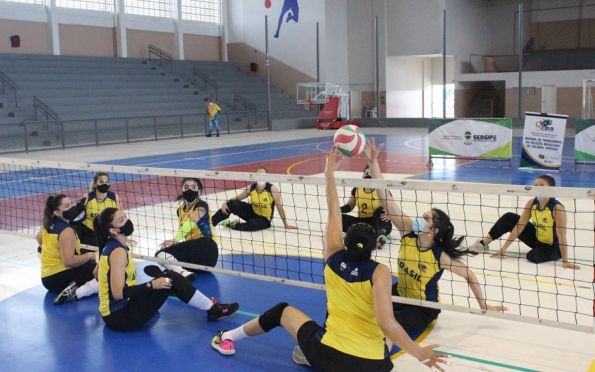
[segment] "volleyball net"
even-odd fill
[[[288,221],[298,229],[285,229],[276,210],[271,228],[255,232],[236,231],[220,224],[213,230],[219,249],[219,261],[213,269],[180,262],[182,266],[319,289],[323,288],[323,239],[327,218],[324,176],[297,176],[249,173],[186,170],[0,158],[0,232],[33,237],[40,229],[45,201],[49,195],[62,194],[79,200],[87,191],[95,172],[109,173],[110,190],[117,193],[129,218],[134,222],[135,230],[131,238],[138,243],[131,248],[137,258],[160,261],[154,257],[161,243],[174,237],[180,225],[177,214],[182,178],[198,177],[204,185],[201,195],[213,215],[224,202],[236,196],[250,184],[259,181],[269,181],[279,189]],[[517,241],[508,250],[504,258],[492,258],[488,253],[461,258],[476,275],[490,304],[502,304],[509,309],[506,313],[481,312],[465,280],[445,270],[440,283],[440,303],[432,303],[395,297],[395,301],[450,310],[476,313],[508,319],[544,324],[590,332],[594,332],[595,290],[595,251],[594,247],[595,205],[593,189],[543,187],[408,180],[376,180],[337,177],[337,186],[341,205],[347,201],[354,187],[391,190],[393,197],[409,216],[421,216],[430,208],[440,208],[450,216],[455,228],[455,235],[467,236],[462,245],[470,245],[485,235],[500,216],[508,212],[521,213],[526,202],[536,196],[556,197],[565,207],[567,214],[566,234],[569,260],[580,265],[582,270],[563,269],[560,262],[537,264],[529,263],[525,257],[528,247]],[[386,264],[397,276],[400,236],[394,227],[387,244],[373,253],[374,260]],[[501,239],[490,244],[491,252],[495,251],[505,242]]]

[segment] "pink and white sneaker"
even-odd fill
[[[217,335],[213,337],[211,344],[212,348],[219,352],[219,353],[223,355],[230,356],[235,354],[235,343],[231,340],[222,340],[222,334],[228,330],[221,330]]]

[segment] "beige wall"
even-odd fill
[[[184,58],[187,60],[195,60],[218,61],[222,61],[221,50],[221,37],[211,36],[184,34]]]
[[[540,50],[583,48],[591,48],[595,47],[595,19],[583,19],[582,21],[576,20],[553,21],[547,22],[537,22],[532,24],[532,35],[535,40],[535,49]]]
[[[18,21],[0,19],[0,53],[19,53],[42,54],[49,54],[51,49],[49,43],[49,38],[48,34],[47,23],[38,22]],[[21,46],[18,48],[11,48],[9,38],[13,35],[19,35],[21,40]]]
[[[127,29],[127,37],[128,57],[137,58],[148,58],[148,46],[151,44],[171,54],[177,59],[177,54],[175,46],[175,35],[172,33],[146,31]]]
[[[59,27],[61,55],[91,56],[97,56],[114,57],[114,29],[112,28],[65,24],[60,24]]]
[[[524,96],[522,98],[522,108],[523,112],[541,112],[541,88],[536,88],[534,95]],[[513,94],[513,89],[508,87],[505,91],[505,117],[510,118],[517,117],[518,113],[518,96]]]
[[[306,82],[312,82],[316,80],[315,77],[310,76],[278,60],[271,58],[271,84],[293,97],[296,95],[296,87],[297,83]],[[250,73],[250,63],[256,63],[258,68],[257,75],[266,78],[265,54],[254,49],[243,43],[231,43],[227,45],[228,57],[229,62],[238,67],[242,72]]]
[[[582,114],[582,88],[574,87],[569,88],[557,88],[556,97],[556,102],[557,108],[556,113],[567,115],[571,117],[580,118]]]

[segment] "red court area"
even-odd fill
[[[320,152],[320,153],[301,156],[256,162],[219,168],[216,170],[225,171],[250,172],[254,171],[259,167],[265,167],[268,173],[300,175],[310,175],[323,173],[326,161],[326,153]],[[407,152],[384,152],[380,154],[379,160],[382,171],[386,173],[411,174],[415,175],[428,171],[427,165],[428,159],[426,155]],[[352,171],[357,172],[362,171],[367,163],[365,158],[362,154],[361,156],[352,158],[343,158],[339,168],[340,171]],[[470,162],[469,160],[452,160],[456,166]]]

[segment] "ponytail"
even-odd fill
[[[61,204],[63,199],[67,196],[63,194],[58,194],[56,195],[52,195],[47,198],[44,209],[42,225],[46,230],[50,230],[54,216],[55,216],[53,212],[57,210]]]
[[[457,249],[461,244],[464,239],[464,236],[454,237],[454,227],[448,215],[440,209],[433,208],[433,227],[438,229],[438,231],[434,237],[434,241],[436,245],[451,258],[454,259],[467,255],[476,255],[479,253],[465,249]]]
[[[93,222],[93,226],[99,250],[99,255],[101,255],[103,249],[106,243],[108,238],[112,236],[109,230],[112,226],[111,227],[115,213],[119,210],[116,208],[106,208],[99,214],[94,218]]]

